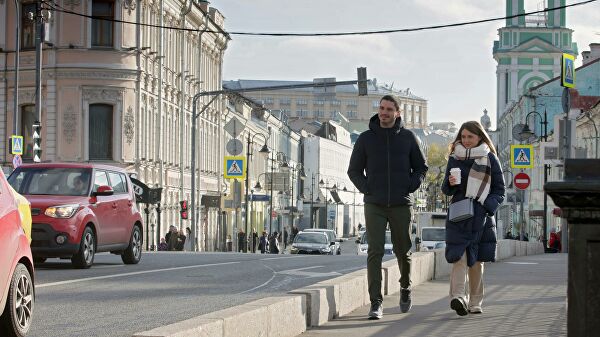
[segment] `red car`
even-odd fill
[[[95,252],[109,252],[120,255],[125,264],[136,264],[140,261],[142,252],[142,218],[135,201],[131,180],[123,169],[107,165],[91,164],[48,163],[24,165],[16,169],[8,179],[13,188],[30,201],[32,210],[32,239],[31,248],[35,262],[42,263],[49,257],[70,258],[75,268],[88,268],[93,264]]]
[[[0,295],[0,308],[4,308],[0,317],[0,336],[24,336],[30,328],[34,304],[34,270],[33,261],[28,239],[23,228],[17,202],[2,172],[0,173],[0,284],[2,291]]]

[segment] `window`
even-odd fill
[[[114,24],[112,20],[114,20],[114,2],[109,0],[93,0],[92,5],[92,16],[104,19],[106,20],[92,19],[92,40],[91,45],[98,47],[113,47]]]
[[[110,186],[112,187],[115,194],[120,193],[125,193],[126,191],[126,184],[123,180],[121,176],[121,174],[113,172],[108,172],[108,174],[110,181]]]
[[[330,102],[331,107],[332,106],[339,106],[341,105],[341,101],[336,99],[332,100]]]
[[[27,159],[32,160],[33,156],[32,145],[33,147],[33,141],[32,134],[33,124],[36,120],[35,109],[35,105],[26,105],[21,107],[21,124],[20,133],[23,137],[23,159]]]
[[[313,111],[313,116],[317,118],[325,117],[324,116],[324,111],[320,110],[319,111],[318,109]]]
[[[373,100],[372,103],[372,107],[375,108],[379,108],[380,104],[380,101],[378,100]]]
[[[108,180],[107,176],[105,171],[97,171],[95,172],[94,181],[93,192],[96,192],[100,186],[110,186]]]
[[[21,49],[25,50],[28,49],[35,49],[35,22],[29,18],[29,13],[36,13],[36,3],[23,3],[21,11]]]
[[[297,99],[296,102],[297,105],[307,105],[308,103],[306,99]]]
[[[89,160],[112,160],[112,134],[113,108],[111,105],[103,104],[93,104],[89,106]]]
[[[315,100],[314,103],[316,105],[323,106],[325,103],[325,101],[323,100]]]
[[[295,111],[297,112],[296,113],[297,117],[303,117],[307,116],[307,110],[299,109]]]
[[[352,110],[348,110],[347,113],[347,117],[350,118],[356,118],[357,116],[357,112]]]
[[[280,98],[279,101],[280,105],[290,105],[291,103],[291,99],[289,98]]]
[[[357,101],[355,100],[349,100],[348,102],[347,100],[347,105],[350,106],[357,106]]]

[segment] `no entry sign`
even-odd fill
[[[523,190],[528,188],[530,184],[531,181],[529,176],[525,173],[522,172],[515,175],[514,180],[514,184],[516,188]]]

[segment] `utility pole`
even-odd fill
[[[13,132],[14,135],[19,135],[19,117],[18,104],[19,82],[20,55],[20,29],[21,19],[20,8],[20,4],[19,0],[15,0],[16,25],[15,44],[15,54],[14,63],[15,69],[14,88],[13,93],[14,97],[13,118],[13,123],[14,127]]]
[[[41,79],[42,57],[43,28],[41,10],[41,2],[37,0],[36,7],[36,12],[34,16],[35,24],[35,37],[36,59],[35,82],[36,93],[35,98],[35,109],[36,119],[40,125],[41,130],[41,124],[42,119],[41,112],[41,100],[42,90]],[[41,156],[37,157],[34,153],[34,162],[41,162]],[[41,133],[39,136],[41,137]]]

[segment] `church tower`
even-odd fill
[[[525,11],[525,0],[506,0],[506,16],[517,16],[512,18],[507,18],[505,26],[498,30],[498,40],[494,41],[493,56],[497,63],[497,112],[498,120],[503,115],[512,102],[516,102],[520,96],[530,88],[560,75],[561,63],[561,57],[564,52],[577,56],[578,52],[576,43],[572,42],[572,30],[566,27],[566,8],[561,8],[537,14],[524,16]],[[565,6],[566,0],[533,0],[538,2],[538,10],[555,8]]]

